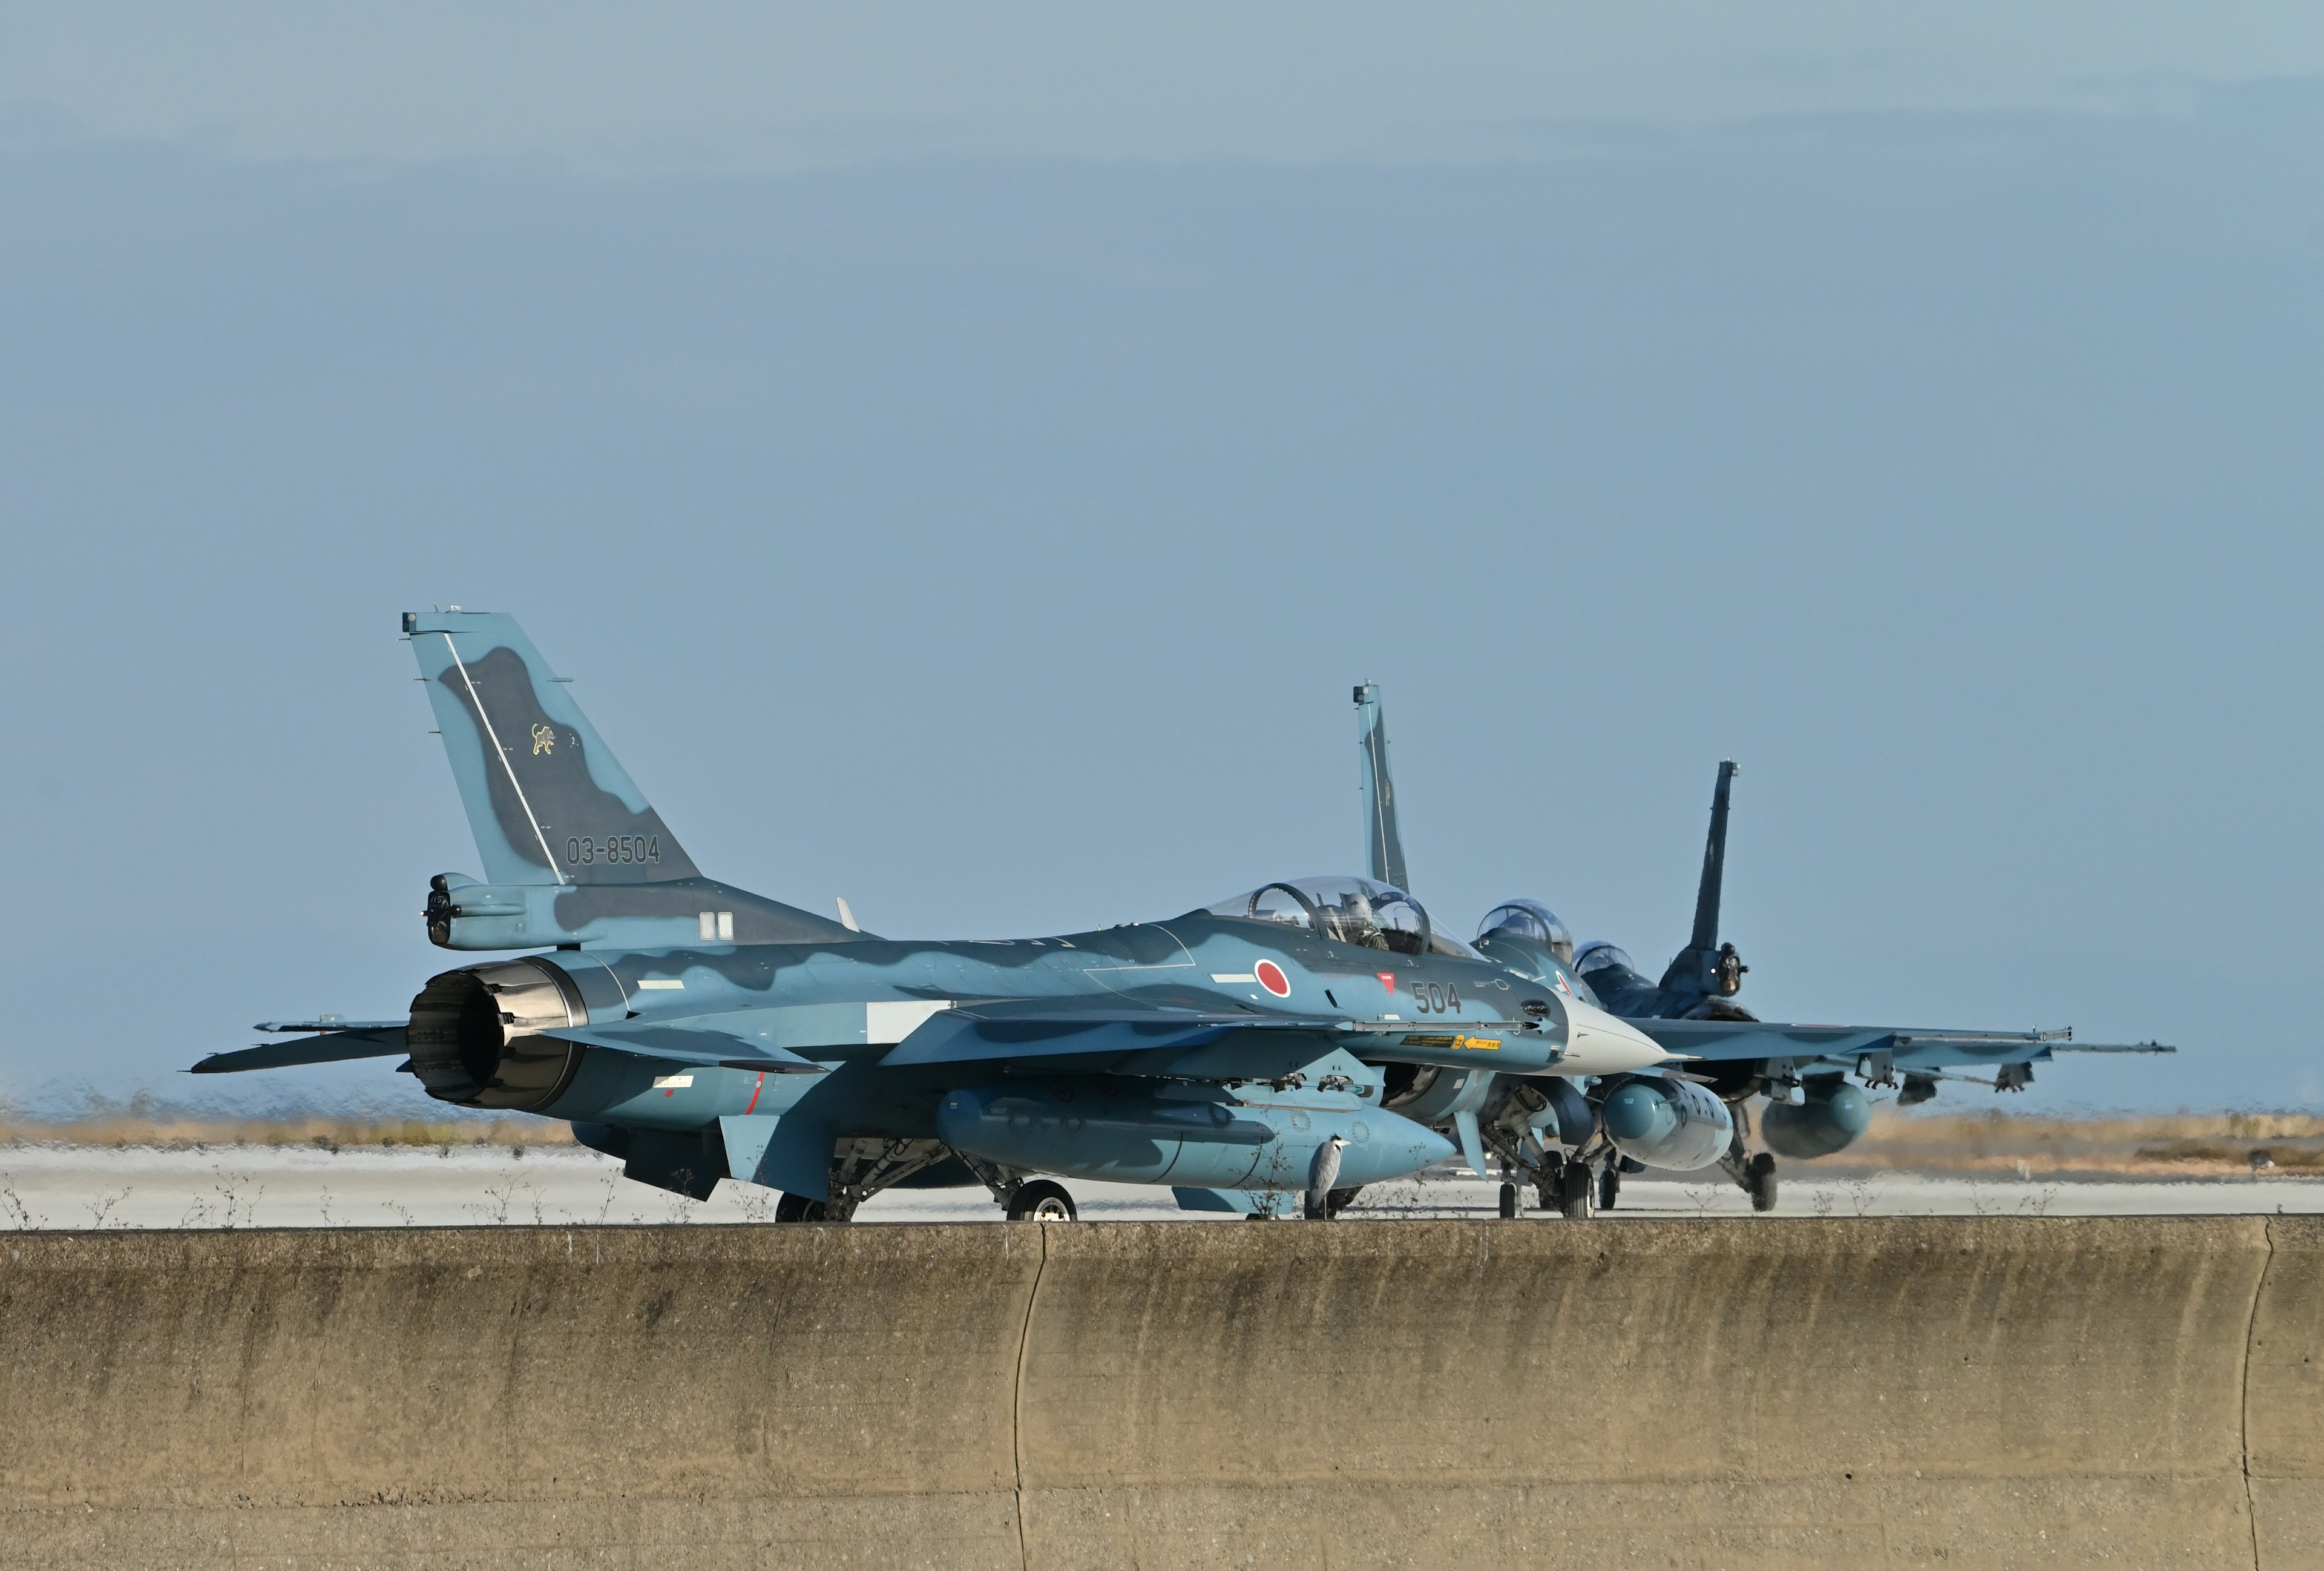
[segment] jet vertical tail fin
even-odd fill
[[[638,884],[698,877],[695,865],[511,615],[503,613],[406,613],[402,624],[415,652],[489,883],[499,885]]]
[[[1368,872],[1372,878],[1409,892],[1388,760],[1387,738],[1378,685],[1367,681],[1352,689],[1357,712],[1361,758],[1361,793],[1365,824]]]
[[[1724,851],[1727,838],[1731,782],[1738,769],[1731,759],[1720,762],[1716,781],[1710,828],[1699,886],[1690,947],[1707,953],[1717,947],[1720,908],[1722,895]]]
[[[1738,989],[1745,970],[1731,946],[1721,947],[1718,938],[1731,784],[1738,768],[1731,759],[1720,764],[1689,946],[1675,956],[1659,985],[1665,992],[1730,998]]]

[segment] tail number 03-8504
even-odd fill
[[[567,863],[576,864],[657,863],[659,859],[659,836],[611,836],[601,841],[584,837],[567,837],[565,848]]]

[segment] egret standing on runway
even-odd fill
[[[1319,1145],[1311,1162],[1305,1214],[1307,1220],[1331,1220],[1329,1197],[1341,1172],[1341,1151],[1347,1142],[1344,1137],[1335,1132]]]

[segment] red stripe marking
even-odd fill
[[[752,1095],[745,1110],[745,1115],[749,1115],[754,1108],[763,1086],[764,1072],[761,1071],[755,1083]]]

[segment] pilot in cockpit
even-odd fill
[[[1406,913],[1408,899],[1394,890],[1381,890],[1389,899],[1377,906],[1364,885],[1351,881],[1336,889],[1325,885],[1316,909],[1317,926],[1340,941],[1397,953],[1419,955],[1425,947],[1425,935]]]
[[[1334,941],[1408,955],[1418,955],[1433,949],[1450,954],[1468,953],[1464,947],[1433,935],[1425,915],[1409,895],[1390,886],[1362,878],[1332,876],[1276,883],[1208,908],[1209,914],[1277,921],[1306,928]]]

